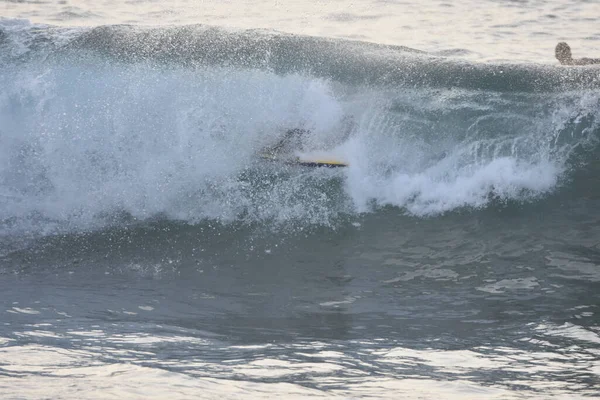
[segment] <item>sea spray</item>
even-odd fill
[[[520,202],[537,200],[554,191],[573,168],[573,154],[577,154],[579,169],[595,150],[598,136],[598,94],[576,87],[590,77],[582,71],[569,91],[555,90],[540,92],[545,80],[558,72],[523,66],[496,76],[493,67],[470,66],[456,77],[459,84],[476,70],[489,78],[469,80],[469,85],[449,86],[450,63],[404,49],[342,42],[335,50],[347,52],[344,62],[336,63],[323,52],[332,42],[313,38],[265,36],[196,28],[180,29],[177,36],[169,36],[169,28],[154,30],[144,43],[143,29],[110,27],[64,31],[70,40],[54,41],[55,31],[43,41],[33,40],[39,27],[4,27],[3,47],[25,46],[30,52],[15,51],[16,57],[4,59],[0,83],[0,217],[2,233],[76,231],[160,218],[196,223],[206,219],[228,222],[310,225],[335,225],[338,218],[391,205],[410,215],[433,216],[456,210],[485,207],[498,200]],[[301,140],[302,151],[328,152],[350,163],[350,168],[327,172],[261,162],[260,151],[280,140],[289,128],[309,131]],[[292,69],[286,69],[272,51],[291,52],[293,42],[315,54]],[[215,39],[206,50],[220,54],[220,58],[184,58],[181,46],[188,42],[191,54],[199,54],[195,45],[210,37],[236,44],[237,54]],[[538,84],[514,90],[514,82],[533,74]],[[168,59],[160,56],[167,39],[175,46],[175,56]],[[421,63],[433,72],[426,80],[416,78]],[[131,57],[124,49],[139,41],[142,48]]]

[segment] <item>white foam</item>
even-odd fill
[[[138,220],[160,215],[191,221],[206,218],[233,220],[251,208],[256,218],[269,217],[303,216],[297,204],[273,204],[266,216],[260,214],[247,182],[240,181],[239,175],[252,166],[260,149],[277,141],[289,127],[308,126],[318,139],[335,126],[341,111],[326,82],[295,75],[280,77],[267,72],[220,69],[159,71],[136,65],[127,67],[85,68],[62,66],[50,72],[16,71],[2,83],[8,88],[0,96],[0,125],[2,129],[0,156],[0,179],[6,183],[2,192],[0,218],[20,218],[24,220],[33,215],[50,222],[67,223],[71,229],[85,229],[103,224],[105,218],[116,212],[125,211]],[[269,192],[261,197],[266,200],[285,201]]]
[[[531,164],[507,157],[492,160],[477,168],[471,166],[449,170],[434,168],[418,173],[395,172],[387,176],[374,174],[359,168],[350,168],[351,172],[348,181],[348,190],[358,208],[365,211],[373,201],[380,206],[390,205],[404,208],[414,215],[423,216],[435,215],[463,207],[481,208],[495,199],[506,200],[519,200],[537,196],[549,192],[556,186],[561,170],[550,162]]]
[[[465,207],[482,208],[494,201],[521,201],[539,197],[553,190],[564,171],[564,157],[552,153],[545,132],[547,119],[497,112],[476,94],[452,91],[441,97],[426,89],[394,93],[368,88],[355,88],[350,94],[331,81],[296,74],[280,75],[265,71],[224,68],[159,68],[141,63],[124,65],[93,60],[69,60],[52,64],[33,64],[25,68],[8,68],[0,80],[3,90],[0,94],[0,221],[12,221],[0,226],[0,234],[35,231],[39,234],[94,229],[115,223],[122,214],[139,221],[159,216],[193,223],[207,218],[227,222],[236,220],[329,225],[339,214],[367,212],[382,206],[394,206],[416,216],[436,215]],[[351,163],[347,170],[286,170],[265,167],[257,161],[260,150],[282,138],[287,129],[299,127],[312,131],[303,144],[310,150],[329,148],[328,153]],[[462,112],[462,107],[484,115],[457,127],[448,126],[448,139],[439,131],[420,113]],[[514,119],[517,131],[487,138],[488,133]]]

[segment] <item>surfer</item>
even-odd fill
[[[595,59],[589,58],[573,59],[570,46],[565,42],[559,42],[555,49],[555,56],[559,62],[563,65],[585,65],[600,64],[600,58]]]
[[[292,128],[285,131],[284,137],[275,145],[263,150],[261,158],[275,161],[279,161],[285,164],[302,166],[307,167],[325,167],[329,168],[342,167],[348,167],[347,163],[334,158],[324,157],[326,158],[306,156],[301,156],[295,153],[304,149],[303,138],[311,134],[310,130],[302,128]]]
[[[295,150],[301,149],[302,145],[301,138],[306,135],[310,134],[310,131],[302,128],[293,128],[287,130],[283,138],[276,144],[267,149],[266,148],[266,153],[271,155],[286,154],[292,153]]]

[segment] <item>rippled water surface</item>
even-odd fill
[[[8,399],[286,398],[565,399],[600,397],[600,147],[600,67],[560,67],[552,57],[556,41],[568,40],[576,57],[600,57],[597,1],[401,2],[397,1],[261,2],[170,2],[4,1],[0,3],[0,223],[0,397]],[[285,138],[295,128],[291,153],[303,158],[334,158],[350,165],[344,168],[310,168],[262,157],[265,151]]]
[[[391,0],[374,0],[352,1],[343,0],[310,2],[293,0],[194,1],[180,0],[170,2],[141,0],[123,2],[79,0],[61,1],[4,1],[0,2],[1,16],[31,19],[36,22],[71,26],[76,25],[133,24],[147,25],[182,24],[207,24],[217,26],[250,29],[263,29],[317,36],[343,38],[404,46],[483,61],[502,60],[529,62],[554,63],[553,49],[557,42],[566,40],[572,45],[576,57],[600,57],[600,36],[596,23],[600,15],[600,2],[579,0],[559,1],[528,0],[520,1],[487,0],[483,1],[430,1],[422,2]]]

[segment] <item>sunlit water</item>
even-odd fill
[[[0,50],[0,397],[12,399],[203,398],[335,398],[514,399],[591,398],[600,396],[600,193],[599,189],[600,69],[558,67],[552,53],[557,40],[568,40],[577,56],[599,57],[598,2],[449,2],[445,3],[359,2],[10,2],[1,2]],[[311,131],[296,142],[306,156],[335,156],[351,164],[347,169],[311,169],[260,159],[264,147],[276,143],[290,126]],[[379,43],[424,50],[425,54]]]
[[[217,26],[250,29],[266,29],[308,35],[343,38],[406,46],[431,52],[440,52],[485,61],[500,60],[555,63],[553,52],[556,42],[565,40],[570,43],[576,57],[600,57],[600,34],[597,27],[597,20],[600,16],[600,3],[593,1],[572,0],[566,1],[546,1],[540,0],[518,1],[487,0],[483,1],[429,1],[421,2],[394,0],[349,1],[345,0],[305,2],[296,0],[188,1],[130,1],[126,2],[78,0],[64,1],[0,1],[0,15],[7,17],[25,18],[37,22],[70,26],[77,25],[134,24],[153,25],[176,24],[207,24]]]

